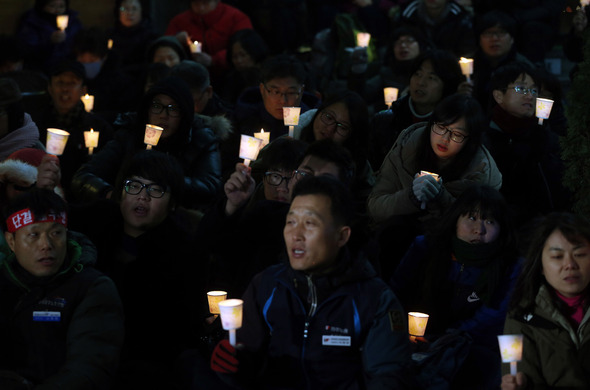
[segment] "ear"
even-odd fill
[[[259,84],[259,88],[261,95],[265,96],[264,95],[264,90],[265,88],[263,83],[262,82]]]
[[[339,229],[338,234],[338,245],[340,248],[344,246],[349,240],[351,233],[351,228],[348,226],[344,226]]]
[[[492,95],[496,103],[500,105],[503,101],[504,94],[505,93],[500,90],[493,90],[492,93]]]
[[[5,239],[6,241],[11,250],[14,252],[15,244],[15,233],[6,232],[4,233]]]

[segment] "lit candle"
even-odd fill
[[[147,124],[145,129],[144,142],[147,146],[146,145],[146,149],[152,149],[152,146],[156,146],[157,145],[162,133],[164,129],[161,127],[149,124]]]
[[[437,182],[440,180],[440,176],[438,174],[427,171],[421,170],[419,174],[419,178],[420,177],[427,175],[434,177]],[[421,204],[421,209],[425,209],[426,207],[426,202],[423,201]]]
[[[261,131],[262,132],[254,133],[254,137],[262,140],[261,147],[262,148],[263,148],[269,143],[270,137],[270,132],[264,132],[264,130],[262,128]]]
[[[93,149],[98,146],[99,133],[101,133],[98,131],[94,132],[94,129],[93,131],[92,127],[90,131],[84,131],[85,146],[90,149],[89,150],[88,154],[91,155],[93,154]]]
[[[93,108],[94,102],[94,97],[95,96],[86,94],[81,98],[84,105],[85,109],[87,112],[91,112]]]
[[[417,312],[408,312],[408,328],[410,336],[420,337],[424,336],[429,316],[428,314]]]
[[[537,98],[536,101],[536,117],[539,118],[538,122],[539,126],[543,124],[543,120],[549,118],[554,101],[553,100],[541,98]]]
[[[389,107],[387,108],[391,108],[392,103],[397,100],[398,94],[399,89],[392,87],[388,87],[384,88],[384,94],[385,104]]]
[[[227,296],[227,292],[223,291],[209,291],[207,294],[210,313],[213,314],[220,314],[219,303],[222,301],[226,300]]]
[[[59,156],[63,154],[68,138],[70,134],[64,130],[53,128],[48,128],[47,130],[46,149],[47,153]]]
[[[198,41],[193,41],[195,42],[190,43],[190,47],[191,53],[201,53],[202,51],[202,43]]]
[[[236,345],[236,330],[242,327],[242,313],[243,301],[239,299],[230,299],[219,302],[220,315],[223,329],[229,331],[229,340],[231,345],[235,347]]]
[[[522,359],[523,339],[523,335],[498,335],[498,341],[503,363],[510,363],[510,374],[514,376],[517,374],[517,362]]]
[[[108,39],[108,41],[107,46],[110,51],[113,47],[114,42],[113,39]]]
[[[590,0],[580,0],[580,3],[582,7],[584,7],[590,5]]]
[[[369,45],[370,40],[371,36],[369,33],[363,32],[359,32],[356,34],[357,46],[362,47],[368,47]]]
[[[301,107],[283,107],[284,125],[289,126],[289,137],[293,137],[294,133],[294,126],[298,125]]]
[[[258,155],[259,151],[261,147],[262,141],[261,139],[242,134],[241,137],[240,147],[239,154],[239,158],[244,159],[244,165],[249,166],[250,161],[256,159]]]
[[[69,17],[68,15],[58,15],[56,18],[56,22],[57,26],[61,31],[65,31],[68,25]]]
[[[461,69],[462,74],[466,76],[468,82],[469,80],[470,82],[470,77],[473,72],[473,59],[461,57],[459,62]]]

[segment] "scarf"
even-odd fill
[[[498,125],[501,130],[507,134],[514,135],[518,135],[523,134],[527,131],[538,122],[536,117],[524,118],[519,118],[515,117],[506,111],[501,107],[499,105],[495,105],[493,109],[492,116],[492,120]]]
[[[570,311],[569,319],[577,326],[579,326],[584,316],[584,307],[586,302],[585,295],[580,295],[573,297],[566,297],[561,294],[555,289],[556,295],[569,307]]]

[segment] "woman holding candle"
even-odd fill
[[[382,268],[392,270],[392,258],[399,259],[415,235],[421,234],[427,225],[437,220],[464,190],[474,184],[484,184],[499,189],[502,182],[501,175],[492,157],[481,143],[482,130],[485,126],[485,118],[478,102],[469,96],[462,94],[454,94],[441,101],[436,107],[429,121],[416,124],[409,127],[401,133],[397,141],[384,160],[377,181],[368,199],[368,211],[380,230],[383,254]],[[430,174],[421,174],[421,170],[438,174],[438,178]]]
[[[518,372],[516,376],[507,374],[502,379],[502,389],[551,388],[586,389],[590,387],[590,351],[589,346],[590,334],[588,306],[590,302],[588,285],[590,284],[590,222],[584,217],[568,213],[552,213],[536,222],[525,263],[516,284],[511,300],[504,330],[504,334],[523,334],[522,360],[518,364]]]
[[[505,200],[497,190],[487,186],[473,185],[464,191],[427,235],[417,237],[396,269],[391,282],[394,291],[407,311],[419,311],[430,315],[425,338],[432,342],[452,329],[468,333],[472,340],[465,362],[457,370],[457,375],[450,384],[452,389],[466,388],[489,389],[496,388],[500,380],[499,363],[496,335],[501,333],[509,298],[508,293],[519,271],[515,233],[510,220]]]

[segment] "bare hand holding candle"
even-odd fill
[[[357,46],[360,47],[368,47],[371,37],[372,36],[368,33],[364,32],[359,32],[356,34]]]
[[[473,59],[461,57],[460,61],[459,62],[461,68],[462,74],[466,76],[468,82],[471,82],[470,77],[472,73],[473,75]]]
[[[156,146],[158,143],[162,133],[164,129],[161,127],[149,124],[147,124],[145,129],[144,142],[147,146],[146,145],[146,149],[152,149],[152,146]]]
[[[541,98],[537,98],[536,101],[536,112],[535,116],[539,119],[538,124],[541,125],[543,124],[543,120],[549,118],[554,101],[553,100]]]
[[[384,97],[385,103],[389,109],[390,108],[391,108],[392,103],[397,100],[398,96],[398,89],[393,87],[388,87],[384,88]]]
[[[261,147],[260,146],[261,149],[265,147],[265,146],[269,144],[270,136],[270,132],[264,132],[264,130],[262,128],[261,131],[262,132],[254,133],[254,137],[262,140]]]
[[[84,105],[86,113],[87,112],[91,112],[93,108],[94,102],[94,96],[92,95],[85,94],[81,99]]]
[[[68,138],[70,134],[64,130],[53,128],[48,128],[47,131],[46,149],[47,153],[59,156],[63,154]]]
[[[236,340],[236,330],[242,327],[242,315],[243,301],[239,299],[230,299],[219,302],[220,315],[223,329],[229,331],[229,341],[231,345],[235,347],[237,343]]]
[[[522,359],[523,339],[523,335],[497,335],[503,364],[504,363],[510,363],[510,374],[514,376],[517,374],[517,362]]]
[[[249,166],[250,161],[256,160],[257,156],[262,144],[262,140],[257,138],[242,134],[241,137],[240,149],[239,154],[239,158],[244,159],[244,165]]]
[[[56,22],[57,26],[61,31],[65,31],[68,25],[69,20],[69,16],[67,15],[58,15],[56,18]]]
[[[289,137],[293,138],[294,132],[294,126],[298,125],[301,108],[299,107],[283,107],[284,124],[289,127]]]
[[[100,131],[94,131],[91,127],[91,131],[84,131],[85,146],[89,149],[88,155],[92,155],[93,153],[93,149],[98,146],[99,132]]]

